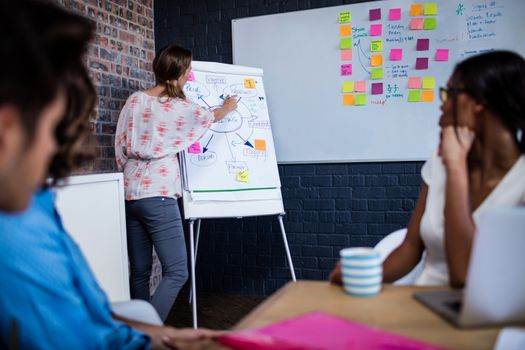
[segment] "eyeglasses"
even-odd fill
[[[446,102],[447,101],[449,97],[455,96],[463,92],[467,92],[467,90],[462,88],[450,87],[440,87],[439,90],[439,95],[442,102]]]

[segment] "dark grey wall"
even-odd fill
[[[349,246],[372,246],[386,234],[407,224],[419,192],[421,162],[396,162],[392,163],[371,163],[284,165],[279,166],[286,215],[285,224],[297,277],[303,279],[325,279],[336,261],[341,248]],[[290,279],[278,223],[276,217],[259,217],[241,219],[203,220],[197,268],[197,276],[200,290],[252,294],[270,294]],[[193,50],[194,59],[232,63],[231,19],[353,3],[363,1],[338,1],[208,0],[155,0],[155,39],[157,49],[171,42]]]

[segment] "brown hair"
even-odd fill
[[[192,53],[188,50],[174,45],[170,45],[162,48],[157,54],[153,61],[153,70],[158,85],[163,84],[165,87],[164,91],[159,95],[159,99],[163,97],[186,99],[185,95],[181,88],[174,82],[183,75],[190,66],[192,58]]]

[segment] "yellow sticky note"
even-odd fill
[[[377,67],[379,68],[372,68],[371,71],[371,79],[374,80],[382,79],[383,77],[383,68],[381,67]]]
[[[238,171],[236,175],[236,181],[241,182],[249,182],[249,174],[248,170],[240,170],[242,171]]]
[[[421,101],[424,102],[433,102],[434,100],[434,90],[421,90]]]
[[[345,81],[347,82],[343,82],[343,86],[342,89],[343,93],[355,92],[354,91],[354,82],[352,81]]]
[[[355,101],[355,97],[354,94],[344,94],[343,97],[343,105],[347,106],[354,105]]]
[[[426,15],[437,15],[437,5],[434,1],[434,3],[425,3],[424,6],[423,14]]]
[[[371,52],[379,52],[383,51],[382,40],[371,40],[370,44]]]
[[[250,78],[245,78],[244,80],[244,84],[245,88],[250,89],[254,89],[256,88],[255,84],[254,79]]]
[[[352,29],[351,25],[341,25],[340,28],[340,36],[351,36],[352,34]]]
[[[366,94],[356,94],[355,99],[355,105],[358,106],[362,105],[366,105]]]
[[[434,89],[435,87],[435,78],[433,77],[423,77],[422,82],[422,88],[425,89]]]
[[[254,146],[256,150],[265,151],[266,151],[266,141],[262,139],[255,139],[254,142]]]
[[[339,23],[350,23],[351,19],[351,15],[350,11],[345,11],[347,12],[340,12],[339,15]]]
[[[411,4],[410,9],[410,16],[421,16],[423,13],[423,5],[421,4]]]
[[[371,55],[371,66],[382,66],[383,62],[383,55],[377,54],[379,55]]]

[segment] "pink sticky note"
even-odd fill
[[[366,92],[366,81],[356,81],[354,84],[354,91],[357,92]]]
[[[193,71],[190,71],[190,72],[188,76],[188,81],[194,81],[195,79],[195,77]]]
[[[424,19],[422,18],[412,18],[410,22],[410,29],[413,30],[423,30],[424,28]]]
[[[341,60],[352,60],[352,50],[350,49],[346,49],[348,50],[341,50]]]
[[[375,8],[377,9],[370,9],[369,12],[369,20],[371,21],[376,20],[380,20],[381,18],[381,9],[379,8]]]
[[[449,57],[449,50],[447,49],[437,49],[436,52],[436,61],[448,61]]]
[[[402,60],[402,49],[391,49],[390,54],[390,59],[391,61],[395,61]]]
[[[196,142],[191,145],[190,145],[188,149],[188,153],[195,154],[200,154],[201,152],[200,142]]]
[[[341,66],[341,75],[343,76],[347,76],[352,74],[352,64],[344,64],[342,65]]]
[[[416,58],[416,69],[420,70],[423,69],[428,69],[428,58],[424,57],[426,58]]]
[[[372,83],[371,92],[372,95],[383,94],[383,83]]]
[[[389,10],[389,18],[388,18],[390,21],[399,20],[401,19],[401,8],[394,8]]]
[[[381,36],[382,34],[382,24],[371,24],[370,27],[370,36]]]
[[[409,77],[408,84],[408,88],[411,89],[421,89],[422,84],[422,80],[421,77]]]
[[[425,51],[429,49],[429,39],[417,39],[416,50],[419,51]]]

